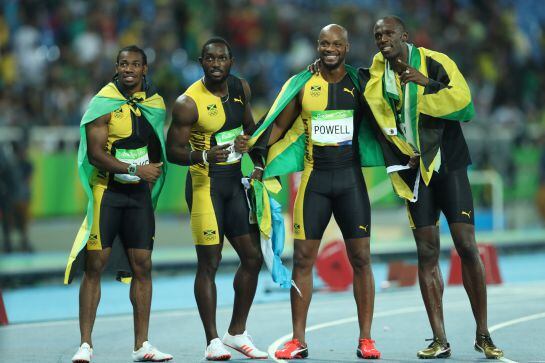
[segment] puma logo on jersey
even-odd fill
[[[354,88],[352,88],[352,90],[347,89],[349,88],[343,88],[343,91],[348,93],[352,95],[352,97],[354,97],[354,93],[352,92],[354,92]]]
[[[471,218],[471,212],[473,211],[469,210],[468,212],[462,210],[461,213],[462,215],[466,215],[470,220]]]
[[[237,98],[236,97],[234,98],[233,99],[235,103],[237,102],[241,104],[242,105],[244,105],[242,101],[241,97]]]
[[[359,228],[360,229],[364,230],[367,234],[368,231],[368,227],[367,225],[365,226],[360,225]]]

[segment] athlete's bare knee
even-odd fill
[[[247,257],[241,260],[241,266],[245,269],[254,272],[259,272],[262,266],[263,262],[263,258],[261,254],[255,256]]]
[[[220,264],[222,257],[220,253],[218,256],[216,256],[209,258],[203,259],[199,259],[198,263],[197,272],[199,274],[204,274],[212,277],[215,276]]]
[[[87,278],[94,279],[99,279],[106,265],[106,261],[103,259],[94,256],[92,257],[88,257],[86,261],[85,270],[85,274]]]
[[[367,253],[361,252],[351,256],[350,257],[349,259],[355,274],[356,273],[360,273],[370,268],[371,261],[370,260],[370,255]]]
[[[421,241],[417,243],[417,250],[418,260],[419,266],[423,267],[432,265],[436,265],[438,263],[440,250],[438,244],[432,243],[428,243]]]
[[[314,260],[315,260],[314,256],[310,254],[300,250],[294,253],[294,259],[293,263],[294,265],[294,269],[296,269],[302,272],[308,272],[312,270],[314,264]]]
[[[133,278],[140,280],[149,280],[151,277],[151,260],[149,259],[150,260],[139,261],[139,263],[135,263],[132,269],[133,274]]]
[[[471,239],[467,238],[468,239],[462,239],[455,242],[455,246],[459,256],[463,262],[478,262],[480,257],[478,249],[475,242]]]

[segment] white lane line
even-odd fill
[[[60,326],[77,324],[79,319],[69,319],[67,320],[41,322],[19,323],[3,327],[2,329],[8,330],[26,328],[42,328]],[[96,318],[97,322],[111,322],[133,320],[133,314],[124,314],[120,315],[102,316]],[[179,311],[175,312],[166,312],[162,313],[160,312],[152,313],[152,316],[171,317],[180,317],[190,315],[194,315],[198,314],[194,311]]]
[[[545,318],[545,312],[541,313],[530,315],[500,323],[495,325],[490,328],[489,329],[490,332],[496,331],[512,325],[515,325],[521,323],[538,319],[542,319]]]
[[[512,320],[502,323],[493,326],[489,329],[490,333],[508,326],[536,319],[545,318],[545,313],[540,313]],[[308,332],[339,325],[355,322],[357,322],[357,316],[354,316],[314,325],[307,328],[305,331]],[[421,311],[425,311],[423,306],[413,306],[415,307],[410,307],[386,311],[374,314],[374,318],[397,315]],[[285,360],[277,359],[275,358],[274,354],[280,345],[292,337],[292,332],[279,338],[268,347],[268,353],[270,358],[279,363],[285,363]],[[467,304],[461,301],[460,302],[447,304],[449,308]],[[500,360],[506,363],[519,363],[502,356]]]
[[[514,361],[509,359],[505,357],[502,357],[497,359],[499,361],[501,361],[507,363],[519,363],[518,361]]]
[[[17,323],[2,327],[0,331],[9,329],[34,328],[41,328],[61,326],[77,324],[79,320],[76,318],[70,319],[52,321]],[[198,315],[198,311],[196,307],[182,310],[166,311],[160,311],[152,312],[152,319],[157,318],[174,318],[194,315]],[[285,301],[257,304],[252,307],[252,310],[277,310],[281,308],[290,309],[289,300]],[[97,322],[109,322],[133,320],[133,316],[132,313],[124,313],[120,315],[115,315],[97,316]],[[217,313],[232,312],[232,307],[230,306],[217,308]],[[313,305],[319,306],[324,305],[326,306],[331,304],[331,301],[316,301]],[[353,300],[352,296],[345,298],[338,298],[337,301],[349,300]]]
[[[62,326],[77,324],[79,319],[73,317],[72,319],[68,319],[53,321],[18,323],[2,327],[0,331],[5,329],[6,330],[26,328],[42,328]],[[194,309],[190,308],[179,311],[160,311],[152,312],[152,318],[171,318],[182,317],[190,315],[199,315],[196,306]],[[271,309],[276,310],[280,308],[290,309],[289,300],[285,301],[281,301],[268,303],[256,304],[252,306],[252,310],[267,310]],[[133,320],[133,316],[132,313],[125,313],[118,315],[97,316],[97,322],[105,322]],[[353,296],[351,295],[346,297],[335,297],[335,299],[319,301],[313,302],[313,307],[322,306],[329,306],[333,302],[353,301]],[[227,307],[218,308],[216,313],[229,312],[233,311],[231,306],[225,306]],[[408,291],[402,291],[398,292],[391,292],[391,296],[396,295],[402,295]]]
[[[309,327],[304,331],[309,332],[321,329],[339,325],[355,322],[357,321],[357,316],[351,317],[335,320],[329,322],[318,324]],[[375,318],[415,312],[424,311],[423,305],[418,306],[396,309],[382,312],[374,314],[374,318]],[[287,361],[275,358],[275,353],[279,346],[284,342],[288,340],[292,337],[292,332],[281,337],[272,343],[268,348],[268,353],[270,358],[276,362],[283,363]]]
[[[543,313],[539,313],[511,320],[501,323],[497,324],[493,326],[489,329],[490,333],[510,326],[530,321],[540,319],[544,319],[545,317],[545,312]],[[506,363],[517,363],[519,362],[515,361],[509,359],[505,357],[501,357],[503,358],[497,359],[499,360]]]
[[[526,316],[520,318],[514,319],[501,323],[495,325],[489,328],[490,333],[507,327],[525,322],[540,319],[545,319],[545,312]],[[502,357],[497,360],[507,363],[519,363],[506,357]]]

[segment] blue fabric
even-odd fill
[[[284,220],[283,218],[281,206],[275,199],[269,196],[271,209],[272,229],[272,234],[271,238],[272,242],[273,258],[272,270],[271,271],[273,281],[278,284],[283,288],[291,288],[291,271],[282,264],[281,257],[284,248],[285,234]]]

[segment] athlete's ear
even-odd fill
[[[401,39],[403,42],[407,42],[408,40],[408,34],[405,30],[402,34]]]
[[[143,67],[143,75],[146,75],[147,74],[148,68],[147,64],[146,63]]]
[[[347,42],[346,47],[346,52],[347,54],[350,50],[350,43]]]
[[[202,67],[203,63],[203,58],[201,57],[199,57],[198,60]]]

